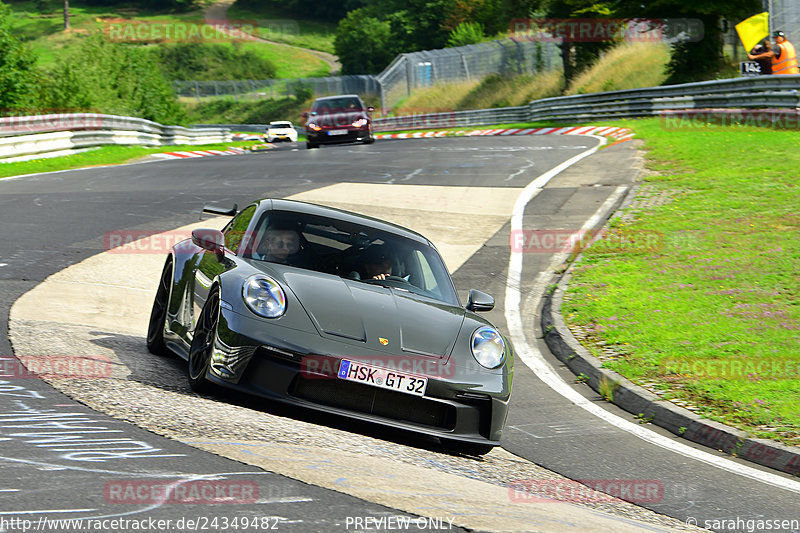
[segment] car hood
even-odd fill
[[[283,271],[283,278],[322,335],[365,345],[371,349],[389,353],[419,354],[444,358],[451,352],[464,319],[465,310],[460,307],[429,299],[399,289],[310,272],[294,271]]]

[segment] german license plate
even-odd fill
[[[346,135],[348,132],[349,131],[345,129],[342,129],[338,130],[331,130],[327,133],[330,135]]]
[[[421,377],[347,360],[342,360],[340,366],[338,374],[339,378],[399,392],[420,396],[424,396],[428,382],[427,378]]]

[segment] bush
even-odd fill
[[[238,42],[232,46],[217,44],[182,43],[173,45],[160,45],[152,51],[154,61],[160,63],[165,74],[171,80],[198,80],[203,81],[257,79],[270,79],[275,77],[276,67],[271,61],[251,51],[242,49]]]
[[[152,60],[152,56],[132,47],[107,41],[102,34],[95,34],[88,37],[56,66],[48,71],[42,81],[39,104],[42,108],[57,109],[70,109],[76,111],[91,111],[139,117],[165,124],[174,124],[183,120],[184,114],[170,85],[158,67]]]
[[[36,82],[35,67],[35,57],[32,52],[16,39],[10,30],[11,10],[0,2],[0,109],[22,109],[32,103],[32,95]]]
[[[479,43],[484,40],[484,34],[482,26],[480,24],[471,22],[461,22],[450,34],[447,45],[450,47],[456,47]]]

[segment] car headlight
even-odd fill
[[[496,368],[503,363],[505,355],[505,347],[504,342],[500,334],[493,328],[488,326],[484,326],[479,328],[472,334],[470,346],[473,355],[479,364],[484,367],[491,369]]]
[[[310,123],[306,126],[310,129],[314,131],[321,131],[319,130],[323,129],[314,123]]]
[[[245,282],[242,289],[243,299],[251,311],[260,316],[267,318],[276,318],[281,316],[285,313],[286,307],[286,297],[284,291],[276,281],[267,275],[257,274],[248,278]]]
[[[367,125],[368,124],[368,120],[364,118],[361,118],[352,123],[352,126],[355,127],[359,128]]]

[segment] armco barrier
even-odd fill
[[[167,126],[139,118],[89,113],[58,114],[18,117],[0,117],[0,159],[92,147],[112,144],[129,145],[164,146],[187,144],[205,144],[231,142],[230,129],[215,127],[205,128],[189,128],[178,126]]]
[[[765,108],[791,110],[800,109],[800,74],[729,79],[657,87],[548,98],[535,101],[526,106],[482,110],[424,114],[378,119],[374,121],[377,131],[386,131],[392,129],[425,129],[441,127],[459,127],[506,123],[551,121],[556,122],[582,122],[608,119],[658,116],[672,112],[699,109],[744,109]]]

